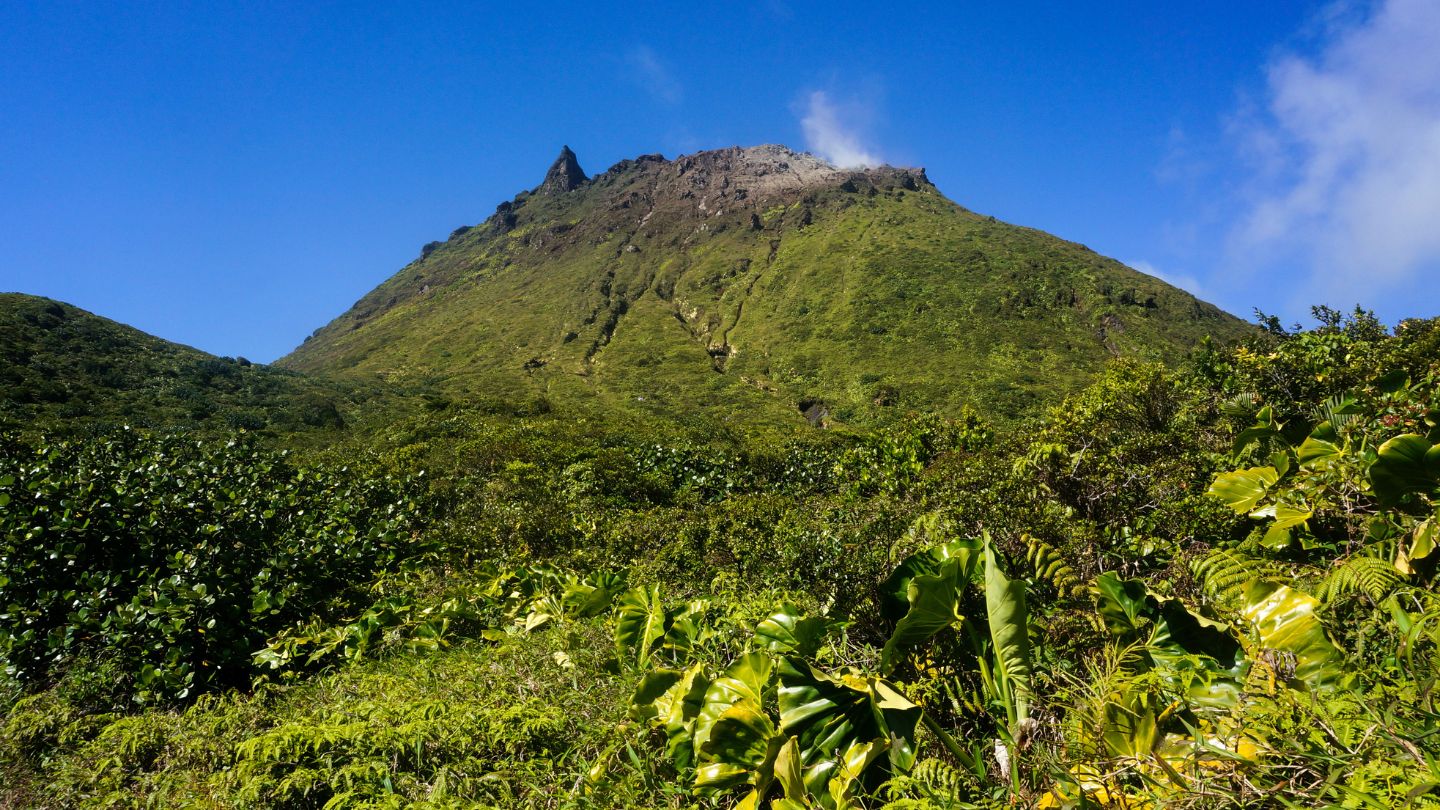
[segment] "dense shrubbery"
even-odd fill
[[[1186,370],[1122,361],[1046,417],[995,436],[976,419],[911,418],[866,436],[828,434],[783,446],[708,445],[595,433],[557,420],[444,412],[391,428],[363,475],[332,464],[355,448],[339,448],[306,465],[251,449],[126,436],[88,444],[7,445],[0,487],[7,541],[0,586],[15,687],[0,762],[20,804],[151,803],[259,806],[681,806],[868,807],[1433,806],[1440,761],[1440,602],[1434,597],[1440,500],[1440,327],[1408,321],[1389,334],[1367,314],[1317,310],[1319,328],[1290,331],[1273,322],[1244,346],[1204,348]],[[117,692],[148,700],[241,685],[190,707],[114,715]],[[424,491],[399,479],[425,468]]]
[[[265,638],[290,622],[349,609],[353,595],[377,574],[419,554],[420,505],[412,498],[413,483],[359,475],[349,470],[297,466],[284,455],[257,450],[243,442],[210,445],[176,438],[149,438],[127,431],[103,439],[24,442],[12,438],[0,440],[0,655],[10,676],[24,683],[43,683],[81,661],[102,661],[124,675],[114,688],[144,702],[184,697],[219,686],[246,686],[252,653]]]

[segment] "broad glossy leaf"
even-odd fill
[[[1029,717],[1029,703],[1032,692],[1028,621],[1024,581],[1007,579],[996,558],[991,544],[986,542],[984,547],[985,569],[985,590],[987,614],[994,657],[994,670],[1007,694],[1014,723],[1024,723]]]
[[[1294,542],[1293,532],[1288,528],[1276,525],[1271,525],[1262,538],[1261,542],[1262,546],[1273,551],[1279,551],[1289,548]]]
[[[909,611],[908,588],[910,580],[919,575],[936,575],[946,561],[956,557],[966,561],[979,555],[981,541],[974,539],[959,539],[911,555],[901,562],[880,587],[882,617],[890,621],[899,621]],[[962,566],[968,566],[970,571],[974,570],[974,562],[962,562]]]
[[[562,603],[571,615],[582,617],[598,616],[612,605],[616,596],[623,589],[624,581],[620,575],[611,573],[597,573],[583,580],[571,577],[564,584]]]
[[[1274,467],[1266,466],[1245,469],[1217,475],[1207,494],[1218,498],[1237,513],[1246,513],[1252,511],[1269,489],[1278,479],[1278,474]]]
[[[807,790],[804,782],[802,769],[803,761],[800,751],[798,738],[790,735],[778,751],[774,765],[774,775],[781,785],[785,798],[803,803],[807,796]]]
[[[1294,654],[1296,658],[1295,678],[1314,688],[1332,685],[1344,675],[1343,656],[1330,640],[1316,614],[1319,602],[1312,596],[1278,583],[1257,580],[1246,586],[1241,614],[1251,625],[1261,644],[1265,648]]]
[[[830,622],[822,616],[802,617],[798,608],[787,602],[769,617],[761,621],[755,630],[756,642],[761,648],[777,654],[795,654],[809,658],[815,655],[829,630]]]
[[[797,738],[804,764],[805,782],[812,793],[823,794],[831,778],[839,770],[841,756],[855,744],[879,740],[887,745],[891,772],[904,772],[914,764],[914,732],[922,711],[888,682],[876,677],[845,671],[832,675],[820,671],[797,657],[786,657],[779,662],[781,731]]]
[[[1130,643],[1138,639],[1141,629],[1142,618],[1148,609],[1146,585],[1138,580],[1127,580],[1112,572],[1106,572],[1096,578],[1094,590],[1096,596],[1097,610],[1110,632],[1124,643]]]
[[[1157,595],[1138,580],[1124,580],[1111,571],[1097,577],[1095,591],[1098,610],[1111,632],[1124,644],[1143,642],[1148,660],[1178,687],[1184,687],[1188,696],[1195,704],[1216,708],[1226,708],[1234,705],[1239,695],[1238,677],[1240,645],[1228,625],[1207,619],[1189,610],[1180,600]]]
[[[702,749],[710,737],[714,725],[725,712],[737,704],[748,705],[758,711],[763,709],[765,692],[769,685],[774,671],[774,661],[768,653],[756,650],[737,659],[719,676],[708,685],[695,723],[695,745],[697,750]]]
[[[658,583],[647,588],[635,588],[622,595],[617,608],[615,636],[620,661],[632,667],[643,669],[649,662],[654,649],[664,636],[666,628],[666,613],[661,602],[659,587]]]
[[[854,742],[840,757],[837,773],[830,778],[826,797],[828,801],[827,806],[841,810],[861,807],[854,801],[854,795],[864,773],[877,759],[885,754],[887,747],[884,741],[874,740],[869,742]]]
[[[928,640],[942,630],[963,620],[958,610],[963,591],[972,577],[979,555],[968,552],[946,559],[935,574],[919,574],[911,578],[907,586],[908,612],[900,619],[882,651],[880,667],[883,673],[890,673],[908,651]]]
[[[683,673],[677,670],[667,669],[657,669],[644,674],[632,695],[630,713],[633,718],[639,720],[655,719],[660,712],[655,703],[682,679]]]
[[[1286,503],[1276,503],[1270,511],[1270,516],[1274,518],[1274,528],[1289,529],[1306,523],[1311,517],[1313,513],[1308,507],[1291,505]]]
[[[1414,562],[1424,559],[1434,552],[1440,540],[1440,517],[1431,517],[1418,525],[1415,529],[1408,553],[1409,562]]]
[[[1120,757],[1149,758],[1159,737],[1157,719],[1159,708],[1152,692],[1138,690],[1130,683],[1109,696],[1104,707],[1104,725],[1101,731],[1101,739],[1112,754]]]
[[[666,669],[654,670],[643,677],[632,698],[630,713],[636,720],[648,720],[664,728],[667,736],[667,752],[677,769],[683,770],[694,764],[693,734],[695,721],[703,704],[703,697],[709,682],[704,675],[703,665],[697,664],[684,672]]]
[[[1433,445],[1427,438],[1413,434],[1407,434],[1391,438],[1379,448],[1376,460],[1370,468],[1369,473],[1375,493],[1382,502],[1393,502],[1409,492],[1432,491],[1440,478],[1440,445]]]
[[[1297,458],[1301,466],[1309,468],[1317,467],[1342,456],[1344,452],[1340,445],[1341,440],[1331,423],[1322,421],[1311,433],[1296,451]]]
[[[707,619],[711,603],[707,600],[693,600],[685,606],[666,612],[666,630],[660,646],[674,655],[677,660],[683,660],[695,648],[707,642],[712,634],[712,629]]]
[[[697,769],[695,787],[700,788],[724,788],[747,783],[753,785],[763,793],[773,777],[774,760],[785,739],[778,736],[773,721],[757,707],[742,703],[730,707],[715,720],[710,737],[699,747],[701,764]]]

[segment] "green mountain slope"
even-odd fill
[[[970,212],[945,198],[920,170],[889,167],[849,172],[778,146],[704,152],[671,160],[644,155],[588,180],[567,148],[537,190],[520,194],[478,227],[456,229],[277,364],[291,369],[374,379],[431,381],[457,397],[543,398],[559,407],[619,409],[643,420],[758,424],[875,423],[908,409],[953,413],[966,404],[1001,419],[1028,412],[1078,387],[1116,354],[1174,361],[1206,335],[1228,340],[1250,327],[1189,294],[1067,241]]]
[[[383,410],[377,407],[398,397],[364,384],[309,379],[298,373],[231,358],[223,358],[167,341],[63,303],[27,294],[0,293],[0,428],[129,424],[150,427],[185,427],[222,430],[238,428],[285,433],[337,430],[366,415]]]

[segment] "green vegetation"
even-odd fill
[[[405,409],[401,391],[350,382],[324,381],[237,358],[221,358],[149,335],[51,299],[0,292],[0,429],[59,429],[74,433],[128,425],[156,429],[178,427],[219,435],[243,430],[300,443],[324,441],[344,434],[346,427],[374,421]]]
[[[1178,362],[1207,335],[1226,342],[1250,334],[1245,324],[1190,295],[1075,244],[967,211],[945,198],[919,171],[832,172],[792,188],[761,190],[806,157],[786,152],[784,165],[754,167],[768,152],[705,152],[675,161],[626,162],[570,193],[524,193],[483,224],[459,231],[396,274],[278,363],[283,367],[352,379],[432,384],[458,405],[499,400],[552,409],[566,418],[626,419],[667,435],[742,437],[804,429],[802,410],[815,423],[869,427],[890,424],[912,410],[956,417],[965,406],[1003,425],[1034,414],[1087,384],[1111,357]]]
[[[814,431],[700,442],[607,422],[452,403],[289,456],[239,441],[115,432],[83,442],[33,432],[0,441],[0,653],[8,670],[0,761],[5,803],[18,806],[959,808],[964,807],[1428,807],[1440,805],[1440,603],[1435,595],[1440,481],[1440,321],[1406,321],[1390,333],[1367,314],[1317,309],[1318,327],[1290,332],[1270,318],[1240,346],[1205,344],[1180,368],[1134,358],[1111,360],[1092,383],[1036,417],[992,423],[965,409],[891,419],[870,432]]]

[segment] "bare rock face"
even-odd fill
[[[563,147],[561,152],[547,172],[539,190],[542,194],[561,194],[574,190],[587,182],[588,178],[580,166],[577,157],[568,145]]]
[[[639,218],[638,228],[659,232],[710,228],[707,222],[739,217],[739,226],[761,231],[764,224],[759,214],[777,204],[789,204],[828,188],[869,195],[895,189],[915,190],[931,187],[923,169],[885,166],[852,169],[838,167],[815,155],[772,144],[750,147],[732,147],[694,153],[667,160],[661,155],[645,155],[633,160],[623,160],[590,180],[585,193],[599,199],[614,213],[632,212]],[[677,230],[676,219],[690,220],[692,224]]]

